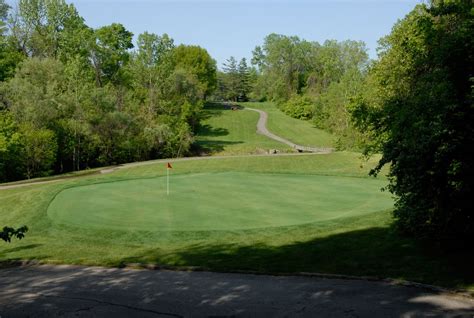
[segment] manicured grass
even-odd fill
[[[334,147],[335,137],[329,133],[314,127],[311,122],[292,118],[281,111],[276,107],[274,103],[268,102],[260,103],[249,102],[245,103],[240,103],[240,105],[263,110],[268,113],[268,119],[267,126],[270,131],[297,144],[305,146],[324,147]]]
[[[246,201],[231,197],[233,192],[249,194],[245,187],[257,189],[261,196],[273,197],[277,201],[287,193],[267,193],[274,186],[278,189],[284,188],[279,182],[293,182],[303,188],[287,191],[297,201],[300,192],[309,203],[308,214],[299,215],[299,209],[288,208],[284,215],[269,221],[276,223],[252,228],[243,220],[235,220],[236,216],[224,213],[225,218],[234,217],[235,225],[226,223],[227,228],[215,228],[205,223],[213,218],[207,214],[207,220],[195,221],[200,227],[195,229],[180,227],[186,222],[182,216],[173,215],[183,211],[170,211],[170,220],[177,219],[182,225],[169,223],[166,230],[154,223],[147,225],[133,218],[124,226],[109,223],[115,220],[108,214],[96,214],[96,219],[87,219],[87,211],[81,208],[83,219],[60,210],[60,215],[48,214],[48,207],[54,199],[75,189],[90,189],[89,195],[94,195],[93,187],[121,185],[123,193],[127,181],[129,191],[138,195],[141,191],[145,197],[154,198],[144,191],[163,191],[162,176],[166,173],[163,162],[131,168],[122,169],[110,174],[89,176],[54,183],[0,191],[0,223],[13,226],[28,225],[30,230],[24,240],[1,245],[0,260],[35,259],[45,262],[116,266],[126,263],[140,262],[178,266],[200,266],[213,270],[254,270],[264,272],[318,272],[399,278],[453,287],[474,288],[473,259],[472,253],[450,252],[400,236],[391,228],[392,220],[390,211],[364,211],[359,207],[359,213],[349,213],[336,218],[317,217],[309,224],[305,218],[316,212],[311,209],[320,191],[332,191],[321,186],[330,182],[342,191],[352,183],[366,189],[357,191],[380,195],[376,190],[385,180],[375,180],[365,176],[375,160],[364,164],[355,153],[336,153],[328,155],[309,155],[285,157],[254,157],[177,161],[173,163],[173,175],[176,185],[185,189],[205,192],[207,188],[217,191],[222,188],[219,199],[215,194],[207,197],[220,202],[228,201],[227,208],[234,213]],[[163,202],[163,206],[184,205],[199,208],[191,193],[189,197],[195,204]],[[124,200],[121,194],[114,199],[102,193],[105,200]],[[198,178],[202,174],[203,180],[194,182],[189,178]],[[215,224],[225,224],[220,220],[214,219]],[[286,222],[294,218],[298,224]],[[76,204],[87,206],[83,201]],[[253,192],[254,199],[260,195]],[[255,221],[258,216],[249,216]],[[61,220],[65,215],[68,222]],[[205,213],[205,209],[196,213]]]
[[[48,210],[48,216],[56,223],[86,228],[146,231],[186,231],[239,230],[294,225],[324,221],[344,217],[358,216],[392,208],[393,202],[391,196],[378,190],[387,182],[380,180],[328,176],[285,174],[265,174],[233,172],[219,173],[184,174],[172,176],[170,195],[166,194],[166,178],[160,177],[93,184],[66,189],[58,194],[50,204]]]
[[[197,144],[204,152],[217,155],[253,154],[266,153],[271,149],[275,149],[284,152],[292,152],[291,148],[283,144],[256,133],[257,122],[259,117],[258,113],[242,110],[232,110],[221,104],[208,103],[204,110],[204,117],[201,123],[201,127],[198,129],[196,138]]]

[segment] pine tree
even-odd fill
[[[223,70],[226,75],[225,78],[225,84],[227,92],[226,97],[227,98],[233,101],[237,101],[239,94],[240,81],[239,76],[239,71],[236,59],[232,55],[224,64]]]
[[[245,58],[242,58],[239,63],[238,68],[239,82],[238,95],[238,99],[243,101],[247,101],[251,89],[250,82],[250,71]]]

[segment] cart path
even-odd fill
[[[267,129],[268,114],[264,111],[257,109],[245,107],[247,109],[253,111],[258,112],[260,116],[257,125],[257,132],[269,138],[274,140],[285,144],[296,150],[301,152],[306,151],[306,152],[326,154],[334,151],[334,148],[314,147],[308,147],[296,144],[286,139],[274,134]]]
[[[472,317],[474,313],[474,299],[436,292],[421,288],[396,285],[385,282],[290,276],[277,276],[200,272],[125,269],[60,265],[15,267],[0,270],[0,317],[7,317],[197,317],[327,317],[425,317]]]
[[[30,182],[22,181],[22,183],[0,184],[0,191],[3,190],[18,188],[35,185],[49,184],[93,175],[112,173],[113,172],[120,169],[149,165],[160,163],[173,162],[202,160],[225,159],[239,158],[260,157],[292,156],[322,155],[326,154],[328,153],[279,153],[275,154],[258,154],[238,155],[216,156],[201,156],[189,157],[173,158],[159,159],[121,164],[117,166],[105,167],[93,173],[81,175],[61,177],[62,176],[52,176],[50,180],[41,180],[35,181],[33,178]]]

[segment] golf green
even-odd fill
[[[170,194],[166,195],[166,177],[161,177],[120,181],[79,186],[66,189],[58,193],[48,208],[48,215],[55,223],[87,228],[100,228],[130,230],[167,231],[235,230],[294,225],[365,214],[392,208],[393,202],[389,194],[379,191],[386,181],[373,179],[314,175],[276,174],[257,174],[230,172],[228,173],[212,173],[172,175],[170,181]]]

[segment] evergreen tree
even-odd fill
[[[237,61],[232,55],[231,57],[227,59],[223,66],[223,70],[225,74],[224,84],[226,88],[226,98],[233,101],[237,101],[240,91],[240,86],[239,71]]]
[[[250,71],[245,58],[242,58],[239,63],[238,68],[239,85],[238,92],[238,99],[241,101],[247,101],[251,89],[250,82]]]

